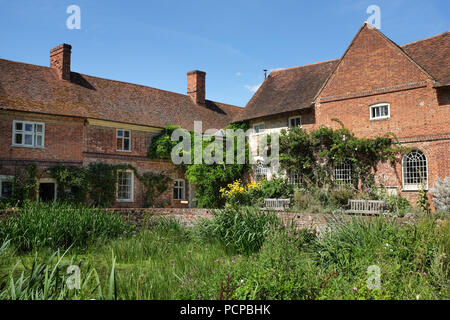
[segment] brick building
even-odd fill
[[[401,163],[393,167],[387,163],[380,164],[376,177],[377,181],[387,187],[389,192],[400,194],[414,203],[420,186],[423,182],[426,188],[431,188],[437,179],[450,176],[450,36],[448,32],[401,46],[396,44],[370,25],[364,24],[359,31],[341,58],[298,67],[274,71],[269,75],[242,112],[233,121],[249,121],[255,132],[252,142],[254,151],[259,135],[299,125],[307,130],[311,130],[323,125],[337,129],[339,125],[331,119],[337,118],[358,137],[372,137],[390,132],[394,133],[402,144],[413,150],[403,156]],[[337,179],[347,179],[346,175],[351,174],[351,169],[335,168],[341,176]],[[273,173],[271,169],[260,172],[260,168],[256,167],[254,173],[269,176]],[[291,172],[291,181],[295,181],[299,172]]]
[[[63,44],[50,50],[50,68],[0,59],[0,158],[0,196],[7,196],[11,191],[11,179],[22,166],[31,163],[37,164],[40,189],[35,198],[50,200],[57,198],[57,183],[44,170],[50,166],[57,165],[85,166],[95,162],[114,164],[130,164],[141,174],[148,172],[162,173],[173,178],[173,187],[168,189],[159,199],[175,207],[185,207],[191,205],[192,194],[182,172],[169,162],[150,160],[147,155],[151,141],[166,125],[175,124],[191,130],[195,120],[202,121],[204,129],[225,127],[241,109],[237,107],[205,99],[205,72],[194,71],[187,73],[187,95],[179,94],[139,85],[104,79],[77,73],[71,70],[71,45]],[[116,206],[138,207],[143,205],[144,187],[131,171],[119,173],[118,189]]]
[[[414,202],[421,182],[431,189],[436,179],[450,176],[450,37],[448,32],[430,38],[399,46],[371,26],[363,24],[342,58],[271,72],[244,109],[205,99],[205,72],[194,71],[187,73],[187,94],[183,95],[144,86],[99,78],[73,72],[70,67],[71,45],[63,44],[50,51],[50,68],[0,59],[0,193],[0,197],[7,195],[10,190],[10,179],[18,169],[29,163],[37,163],[40,186],[36,198],[52,200],[56,197],[57,184],[43,170],[55,164],[82,166],[97,162],[116,164],[132,164],[139,173],[152,172],[164,173],[173,179],[173,185],[160,197],[175,207],[192,206],[192,193],[184,178],[184,174],[169,162],[150,160],[146,155],[152,139],[167,125],[176,124],[191,130],[195,120],[203,121],[203,129],[224,128],[229,122],[248,121],[256,132],[250,139],[252,152],[256,151],[257,138],[269,132],[300,125],[308,131],[323,125],[336,128],[337,124],[330,119],[337,118],[358,137],[372,137],[392,131],[403,144],[413,150],[403,156],[402,163],[393,167],[388,164],[380,164],[377,174],[377,181],[387,186],[390,192],[400,194]],[[117,201],[115,206],[142,207],[144,187],[131,172],[119,173]],[[338,179],[347,179],[352,169],[340,168]],[[271,177],[272,171],[257,167],[255,173]],[[299,173],[291,172],[290,177],[294,182]]]

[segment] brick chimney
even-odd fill
[[[205,104],[205,83],[206,73],[202,71],[194,70],[196,71],[191,71],[187,73],[187,94],[192,98],[195,103],[200,104]]]
[[[50,50],[50,67],[57,70],[59,78],[63,80],[70,80],[70,75],[71,71],[70,67],[71,55],[71,45],[64,43]]]

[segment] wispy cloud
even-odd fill
[[[235,75],[239,77],[243,75],[241,72],[236,72],[236,74]]]
[[[258,90],[261,85],[262,84],[258,84],[256,85],[245,85],[244,88],[245,88],[249,91],[254,93]]]

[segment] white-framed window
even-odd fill
[[[254,180],[258,182],[264,179],[267,180],[268,178],[269,169],[261,162],[258,162],[255,167],[253,172],[254,174]]]
[[[265,129],[265,125],[262,121],[262,123],[258,123],[253,125],[254,133],[256,134],[263,133]]]
[[[134,177],[134,175],[133,171],[129,170],[121,170],[117,172],[117,201],[122,202],[133,202]]]
[[[1,176],[0,174],[0,198],[7,198],[12,195],[13,181],[13,176]]]
[[[379,104],[378,104],[370,106],[370,120],[376,120],[385,119],[390,117],[390,104],[386,103],[381,103]]]
[[[296,186],[300,185],[302,181],[300,173],[298,170],[290,170],[288,173],[288,183]]]
[[[116,139],[117,151],[131,151],[131,131],[129,130],[117,129],[116,132]]]
[[[423,187],[428,190],[428,179],[427,160],[425,154],[420,150],[412,150],[412,151],[404,155],[402,159],[402,170],[403,190],[412,190],[416,191]]]
[[[33,147],[38,148],[44,147],[45,131],[45,124],[40,122],[34,122],[14,120],[13,123],[13,138],[12,145],[15,146]]]
[[[175,181],[174,179],[173,192],[173,199],[176,200],[185,200],[185,181],[182,179],[176,179]]]
[[[300,127],[302,126],[301,117],[302,116],[296,116],[294,117],[290,117],[288,120],[288,124],[289,128]]]
[[[351,165],[346,163],[336,165],[334,171],[334,180],[339,183],[342,184],[347,184],[351,183],[351,171],[352,173]]]

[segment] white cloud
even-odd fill
[[[245,85],[244,88],[245,88],[249,91],[254,93],[258,90],[261,85],[262,84],[257,84],[259,85]]]
[[[236,72],[236,74],[234,75],[239,76],[237,77],[244,75],[240,72]]]

